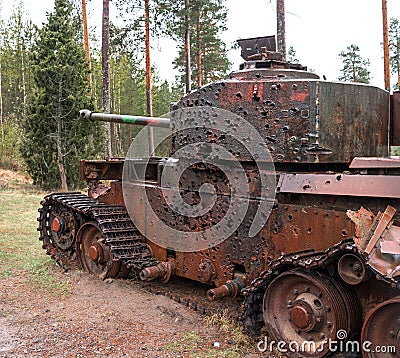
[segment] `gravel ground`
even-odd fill
[[[26,283],[25,277],[14,277],[0,280],[0,357],[179,357],[202,357],[255,356],[252,352],[230,353],[234,338],[217,327],[208,325],[203,316],[164,296],[151,294],[142,289],[139,284],[131,281],[118,280],[102,281],[78,270],[72,270],[67,273],[55,272],[61,279],[69,282],[71,294],[67,297],[55,297],[33,289]],[[215,342],[219,342],[220,348],[214,348]]]

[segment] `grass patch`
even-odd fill
[[[234,320],[229,316],[226,310],[225,310],[220,313],[215,313],[212,315],[206,317],[206,321],[208,325],[212,326],[212,325],[216,326],[226,334],[228,334],[231,338],[231,339],[237,347],[247,348],[251,346],[251,343],[249,337],[243,333],[243,329],[241,325],[240,325]]]
[[[0,190],[0,278],[9,278],[15,276],[23,277],[27,284],[37,290],[49,295],[64,296],[69,294],[68,284],[60,279],[57,273],[54,272],[55,264],[45,253],[38,239],[39,236],[37,230],[38,223],[36,219],[38,216],[38,209],[44,194],[39,194],[9,190]]]
[[[67,297],[71,295],[70,286],[68,282],[60,279],[59,277],[60,273],[59,268],[55,267],[54,261],[49,261],[48,257],[38,257],[35,261],[35,259],[30,260],[25,267],[26,270],[29,274],[26,280],[27,284],[35,289],[48,294],[52,296],[60,296]]]
[[[185,354],[193,358],[212,358],[216,357],[221,358],[227,357],[232,358],[238,358],[243,357],[245,352],[251,350],[252,346],[248,337],[242,333],[242,328],[233,320],[229,317],[226,311],[222,312],[223,313],[210,315],[205,318],[207,325],[213,328],[217,327],[223,334],[224,342],[219,342],[222,347],[212,347],[213,343],[209,337],[202,337],[194,332],[187,332],[182,338],[175,342],[170,343],[164,347],[165,350],[176,353]]]
[[[209,338],[200,337],[197,333],[193,332],[187,332],[181,339],[175,342],[170,343],[164,347],[164,350],[172,352],[176,354],[184,354],[189,357],[196,358],[212,358],[216,357],[221,358],[225,357],[234,358],[238,358],[242,357],[242,350],[235,345],[229,347],[223,348],[211,348],[212,343]]]
[[[172,342],[168,344],[164,347],[165,350],[177,353],[185,351],[188,352],[192,352],[197,349],[200,344],[203,343],[203,339],[194,332],[186,332],[184,336],[178,341]]]

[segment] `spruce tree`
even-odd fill
[[[23,122],[24,136],[21,151],[26,163],[28,171],[37,185],[45,189],[60,187],[64,190],[79,186],[79,159],[84,158],[88,159],[93,157],[101,151],[104,139],[101,126],[97,123],[86,123],[78,118],[79,109],[86,108],[91,109],[91,103],[87,79],[87,67],[81,33],[80,21],[72,15],[72,5],[70,0],[56,0],[54,11],[47,15],[47,21],[39,31],[34,45],[32,58],[34,87],[31,96],[27,119]]]

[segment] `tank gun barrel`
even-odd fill
[[[119,123],[123,124],[136,125],[146,125],[154,127],[158,127],[169,128],[170,120],[169,118],[155,117],[136,116],[126,115],[108,114],[104,113],[96,113],[89,110],[84,109],[79,112],[80,118],[86,121],[98,121]]]

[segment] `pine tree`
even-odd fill
[[[391,18],[389,26],[389,34],[390,56],[391,73],[397,75],[398,80],[396,84],[394,85],[394,89],[399,89],[400,79],[400,24],[399,20],[395,18]]]
[[[300,63],[297,57],[297,53],[293,46],[290,46],[288,49],[287,60],[289,63],[298,64]]]
[[[196,88],[225,76],[230,67],[230,63],[226,54],[227,53],[226,44],[222,41],[221,36],[222,32],[226,30],[226,22],[227,10],[224,4],[224,0],[190,0],[189,7],[189,16],[190,38],[191,48],[190,52],[191,56],[192,87]],[[184,22],[184,16],[185,10],[182,4],[171,1],[164,0],[164,7],[170,11],[175,17],[172,21],[168,22],[168,35],[178,42],[178,55],[174,62],[174,67],[184,74],[177,79],[181,84],[185,83],[184,72],[185,63],[184,56],[184,34],[186,25]]]
[[[21,151],[26,163],[29,172],[36,184],[46,189],[60,187],[64,190],[79,186],[79,159],[92,157],[101,151],[104,138],[100,124],[94,123],[85,123],[78,118],[78,111],[83,108],[91,109],[91,104],[87,79],[87,67],[81,33],[80,21],[72,16],[72,3],[68,0],[56,0],[54,11],[47,15],[47,21],[39,32],[35,44],[32,55],[34,87],[27,118],[22,125],[25,133]]]
[[[149,1],[151,18],[150,22],[152,33],[156,37],[166,35],[178,42],[178,53],[174,63],[175,68],[183,74],[177,78],[179,87],[185,88],[185,62],[184,53],[186,21],[184,16],[187,15],[190,29],[190,44],[192,83],[193,87],[197,87],[225,76],[230,67],[230,63],[226,55],[227,49],[221,38],[221,33],[226,30],[227,9],[224,5],[225,0],[189,0],[189,8],[185,9],[185,1],[161,0],[153,0]],[[133,0],[128,2],[121,0],[116,0],[116,4],[126,19],[126,38],[130,38],[131,42],[140,40],[140,45],[132,47],[144,51],[144,43],[142,27],[144,23],[143,14],[143,0]]]
[[[347,52],[343,51],[338,55],[342,60],[343,64],[343,68],[341,70],[341,75],[337,80],[343,81],[363,83],[369,83],[371,79],[370,74],[368,67],[370,63],[368,59],[363,59],[360,54],[360,48],[356,45],[353,44],[347,47]]]

